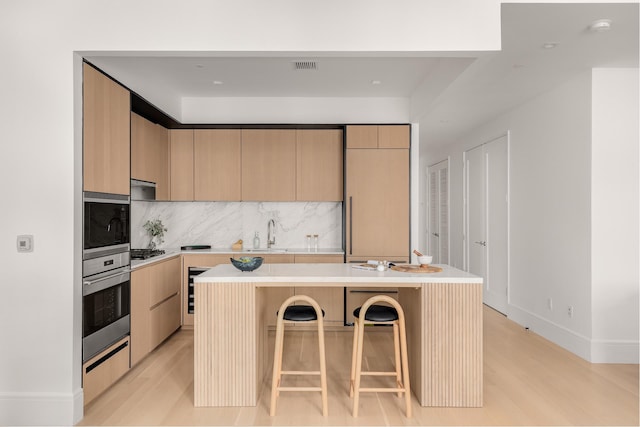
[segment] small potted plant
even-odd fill
[[[156,239],[158,244],[162,244],[164,241],[163,237],[167,229],[159,218],[153,220],[147,220],[144,227],[147,232],[151,237],[148,247],[150,249],[156,249]]]

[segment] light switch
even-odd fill
[[[17,238],[17,248],[18,252],[32,252],[33,250],[33,235],[19,235]]]

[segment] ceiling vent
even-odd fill
[[[299,61],[293,61],[293,66],[294,70],[317,70],[318,68],[317,63],[316,61],[306,60],[301,60]]]

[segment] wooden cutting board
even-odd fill
[[[425,264],[417,265],[404,264],[402,265],[395,265],[389,268],[395,271],[411,273],[434,273],[441,272],[442,268],[435,266]]]

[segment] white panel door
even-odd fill
[[[428,241],[427,254],[432,255],[434,264],[449,264],[449,200],[448,167],[449,161],[445,160],[434,165],[428,167],[428,199],[429,203],[428,210],[427,229]]]
[[[484,146],[481,146],[465,152],[466,204],[466,208],[467,230],[465,243],[466,249],[466,263],[467,271],[486,279],[486,226],[485,179],[484,156]]]
[[[502,313],[506,313],[508,298],[508,231],[509,227],[508,206],[508,137],[505,135],[497,139],[465,152],[465,175],[466,229],[465,249],[467,271],[483,277],[484,281],[483,302]]]
[[[508,159],[508,150],[507,137],[506,136],[485,145],[486,192],[487,208],[486,238],[487,242],[487,256],[486,281],[484,289],[484,302],[502,313],[506,313],[508,292]]]

